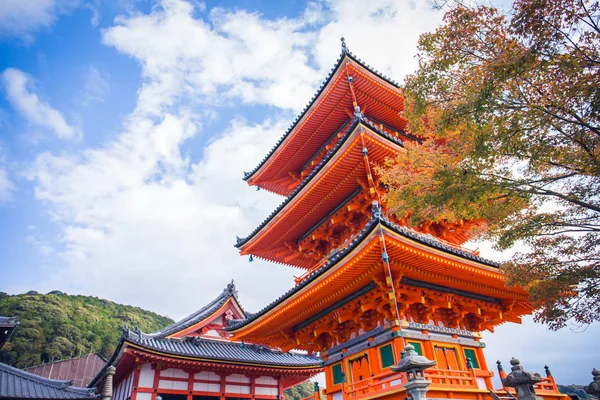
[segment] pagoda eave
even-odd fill
[[[384,222],[372,224],[368,230],[362,234],[359,241],[355,240],[351,246],[329,260],[328,264],[309,274],[305,281],[244,323],[227,328],[239,339],[249,339],[258,341],[277,332],[292,328],[361,288],[375,282],[381,287],[385,287],[386,274],[382,260],[381,238],[383,234],[395,284],[399,293],[405,293],[397,300],[413,304],[424,301],[418,293],[429,292],[431,299],[447,298],[452,299],[461,299],[461,308],[476,301],[487,305],[488,312],[495,315],[493,319],[485,322],[484,329],[492,329],[506,320],[518,322],[521,315],[531,314],[532,310],[527,293],[521,288],[505,288],[504,275],[492,263],[457,249],[449,248],[424,235]],[[475,314],[482,311],[480,307],[474,309]],[[456,307],[450,304],[449,309]]]
[[[370,205],[374,192],[368,193],[368,173],[364,161],[363,147],[368,149],[370,160],[382,161],[402,151],[401,142],[381,131],[367,122],[358,119],[347,131],[338,144],[315,168],[286,200],[256,229],[246,238],[239,241],[237,245],[241,255],[251,254],[272,261],[307,269],[315,265],[315,259],[295,253],[298,239],[316,226],[322,218],[364,186],[368,200],[365,205]],[[315,207],[309,205],[316,203]]]
[[[338,62],[324,84],[307,107],[259,165],[251,172],[245,174],[244,179],[252,186],[259,186],[278,194],[289,195],[293,189],[289,184],[289,173],[296,170],[308,160],[330,137],[333,132],[350,116],[354,113],[354,96],[363,109],[377,121],[387,121],[389,128],[403,133],[407,125],[407,120],[401,114],[404,108],[404,101],[397,86],[353,57],[350,53],[346,53]],[[348,75],[353,77],[353,94],[348,82]],[[301,144],[299,151],[296,144]]]

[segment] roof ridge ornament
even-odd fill
[[[230,283],[227,286],[224,291],[224,294],[230,294],[234,296],[237,300],[238,294],[238,292],[235,285],[234,280],[233,278]]]
[[[341,52],[342,56],[349,52],[347,45],[345,41],[345,39],[343,36],[340,38],[341,44]]]

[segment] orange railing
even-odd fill
[[[490,371],[472,370],[457,370],[435,369],[429,369],[425,371],[425,378],[431,381],[433,385],[439,385],[455,387],[478,389],[477,377],[489,377],[492,375]],[[393,386],[402,385],[407,382],[405,373],[395,373],[391,371],[387,371],[363,380],[346,384],[344,390],[349,397],[358,397],[364,393],[377,391],[389,388]]]

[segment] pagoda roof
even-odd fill
[[[403,133],[408,121],[400,115],[404,108],[404,100],[399,90],[400,85],[364,63],[344,47],[341,55],[327,77],[309,103],[264,158],[252,171],[244,173],[244,179],[251,185],[258,185],[262,188],[283,195],[289,195],[294,185],[288,173],[302,167],[349,117],[354,112],[353,97],[346,74],[353,76],[353,85],[358,105],[374,119],[384,122],[398,132]]]
[[[234,300],[237,305],[239,306],[236,287],[232,281],[216,298],[203,307],[179,321],[160,330],[152,333],[145,333],[139,332],[139,335],[149,339],[156,339],[165,338],[183,331],[206,320],[212,316],[224,305],[230,300]],[[244,316],[245,313],[240,305],[239,309]]]
[[[377,137],[395,146],[399,147],[403,146],[402,140],[393,136],[381,129],[375,124],[367,118],[361,115],[356,115],[352,124],[348,126],[335,146],[327,154],[314,168],[283,202],[256,228],[245,238],[238,238],[235,247],[239,248],[243,251],[247,244],[252,240],[280,214],[287,207],[294,203],[302,191],[310,184],[313,179],[327,167],[331,160],[335,157],[357,130],[358,126],[361,125],[365,127]],[[340,193],[336,201],[332,201],[332,205],[335,205],[347,198],[349,194],[355,191],[358,184],[357,181],[354,186],[346,188],[346,190]],[[311,266],[305,262],[304,264],[297,262],[292,265],[307,268]],[[323,214],[313,218],[321,218]],[[359,165],[363,166],[362,159]],[[321,207],[325,207],[324,203]]]
[[[72,386],[72,380],[56,380],[43,377],[0,363],[0,399],[4,398],[11,399],[80,399],[99,398],[94,389],[81,388]]]
[[[328,258],[326,263],[312,272],[300,283],[289,290],[281,296],[256,313],[253,314],[242,320],[232,321],[228,321],[227,331],[235,331],[260,318],[294,295],[310,285],[320,277],[333,268],[345,257],[349,254],[366,238],[377,228],[380,226],[386,227],[401,236],[419,243],[432,249],[439,250],[445,253],[495,269],[499,268],[500,264],[496,262],[476,255],[470,252],[445,244],[429,234],[423,234],[406,227],[396,225],[383,216],[378,217],[373,217],[357,235],[355,235],[348,245],[340,249]]]
[[[301,368],[305,367],[320,368],[322,360],[321,358],[289,352],[285,353],[281,351],[258,345],[236,342],[197,338],[177,339],[157,339],[147,338],[131,333],[125,337],[124,343],[129,346],[166,355],[196,360],[227,364],[228,363],[268,367],[282,367]]]

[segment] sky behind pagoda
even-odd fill
[[[178,319],[214,298],[232,278],[236,281],[244,307],[255,312],[293,286],[293,275],[302,271],[264,262],[249,263],[232,247],[236,236],[245,236],[284,199],[247,187],[240,177],[257,164],[310,99],[340,54],[339,36],[345,36],[351,51],[371,65],[399,82],[416,67],[416,42],[419,34],[434,29],[442,15],[425,2],[404,0],[289,2],[250,0],[231,1],[39,0],[4,0],[0,6],[0,274],[0,291],[11,293],[57,290],[100,297],[153,310]],[[600,351],[593,341],[600,333],[600,326],[574,327],[553,333],[527,319],[523,326],[508,324],[487,337],[489,362],[518,355],[525,366],[540,372],[547,362],[561,382],[589,383],[592,361],[600,359]]]

